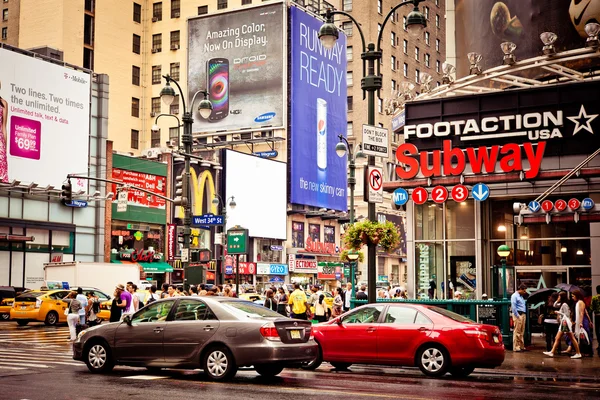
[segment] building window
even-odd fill
[[[162,49],[162,34],[158,33],[160,34],[154,34],[152,37],[152,52],[160,52]]]
[[[156,115],[160,114],[161,110],[161,98],[159,97],[153,97],[151,100],[151,112],[155,115]]]
[[[435,0],[435,5],[439,7],[439,0]]]
[[[343,0],[342,10],[345,11],[352,11],[352,0]]]
[[[439,14],[436,14],[436,28],[440,28],[440,18]]]
[[[396,89],[396,82],[395,80],[391,80],[391,87],[392,91],[395,91]]]
[[[3,27],[2,30],[2,40],[6,40],[7,38],[8,29],[7,27]]]
[[[134,53],[139,54],[140,54],[141,51],[140,48],[141,37],[138,35],[133,34],[133,44],[132,49]]]
[[[378,24],[378,33],[380,33],[382,28],[382,24]]]
[[[177,31],[172,31],[170,34],[170,41],[171,49],[179,49],[180,45],[180,32],[179,30]]]
[[[424,9],[424,14],[426,19],[429,20],[429,15],[430,15],[429,11],[430,11],[428,6],[425,6]]]
[[[9,10],[7,9],[3,9],[2,15],[2,19],[3,21],[7,21],[8,19],[8,14]]]
[[[85,48],[84,47],[83,58],[83,67],[87,69],[93,70],[94,68],[94,54],[93,49]]]
[[[305,247],[304,243],[304,239],[305,223],[303,222],[292,221],[292,247],[295,248],[303,248]]]
[[[170,66],[170,76],[175,80],[179,80],[180,74],[180,63],[178,62],[176,63],[171,63]]]
[[[408,77],[408,64],[406,63],[404,63],[403,68],[403,73],[404,77]]]
[[[137,130],[131,130],[131,142],[130,147],[133,149],[139,149],[139,131]]]
[[[170,127],[169,130],[169,139],[172,140],[178,141],[179,137],[179,127]]]
[[[425,34],[425,42],[429,47],[430,43],[430,33],[426,31]]]
[[[391,34],[391,44],[392,46],[396,46],[396,33],[392,31]]]
[[[430,68],[430,55],[426,53],[425,56],[425,63],[426,67]]]
[[[404,54],[408,54],[408,42],[405,38],[403,41],[403,50]]]
[[[198,9],[198,15],[203,15],[208,14],[208,6],[206,5],[202,6],[199,6]]]
[[[218,0],[217,3],[217,9],[219,10],[226,9],[228,5],[227,4],[227,0]]]
[[[333,226],[324,226],[324,243],[335,243],[335,227]]]
[[[406,32],[407,30],[407,17],[405,16],[403,16],[403,28]]]
[[[252,4],[252,0],[242,0],[242,5],[248,5]]]
[[[346,75],[347,81],[347,86],[352,86],[353,84],[353,76],[352,71],[347,71]]]
[[[352,36],[353,32],[353,27],[352,22],[348,21],[342,23],[342,29],[347,36]]]
[[[157,66],[152,66],[152,84],[160,84],[161,82],[161,66],[159,65]]]
[[[347,109],[348,111],[352,111],[353,109],[353,98],[352,96],[348,96],[347,99]]]
[[[176,18],[180,17],[180,0],[171,0],[171,18]]]
[[[419,83],[420,72],[417,68],[415,71],[415,83]]]
[[[136,66],[132,66],[132,84],[138,86],[140,85],[140,68]]]
[[[436,60],[436,68],[435,66],[436,72],[438,72],[439,74],[440,70],[440,61],[438,60]]]
[[[321,241],[321,235],[320,233],[321,229],[321,225],[319,224],[310,224],[309,222],[309,234],[310,238],[314,241]]]
[[[351,61],[353,58],[353,47],[351,46],[347,46],[346,51],[347,61]]]
[[[153,4],[153,21],[161,21],[162,19],[162,2],[158,2]]]
[[[133,21],[139,23],[141,23],[141,15],[142,9],[141,5],[137,3],[133,3]]]
[[[151,142],[150,146],[153,147],[160,147],[160,140],[161,134],[160,129],[157,131],[152,130],[151,133]]]
[[[379,14],[382,14],[382,0],[377,0],[377,10]]]
[[[352,121],[348,121],[347,124],[347,136],[353,136],[353,125]]]
[[[395,23],[397,18],[396,17],[396,12],[393,12],[390,18],[391,22],[394,23]]]
[[[394,70],[396,69],[396,58],[395,56],[391,56],[391,69]]]
[[[435,47],[437,52],[440,52],[440,40],[438,39],[436,39],[436,43]]]
[[[140,101],[139,98],[132,98],[131,109],[132,107],[131,114],[133,117],[137,117],[139,118],[140,105]]]
[[[419,48],[417,47],[415,47],[415,60],[418,61],[419,61],[420,56],[419,52]]]
[[[176,95],[173,100],[172,104],[170,106],[170,114],[175,115],[179,114],[179,95]]]
[[[377,100],[378,107],[378,111],[379,113],[383,113],[383,99],[379,98]]]

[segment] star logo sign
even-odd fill
[[[588,115],[585,110],[583,104],[580,109],[579,114],[576,116],[570,117],[566,117],[575,124],[575,128],[573,132],[573,136],[577,134],[580,130],[584,129],[593,134],[594,133],[591,126],[591,122],[599,115],[597,114],[592,114]]]

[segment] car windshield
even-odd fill
[[[240,301],[230,301],[228,302],[221,302],[220,304],[230,312],[238,316],[248,317],[252,318],[273,317],[281,317],[281,315],[267,308],[250,302]]]
[[[15,301],[20,301],[27,302],[27,301],[31,302],[35,302],[37,298],[45,294],[47,292],[30,292],[20,295],[15,298]]]
[[[465,323],[474,323],[476,322],[472,320],[459,314],[453,312],[439,307],[431,307],[428,309],[446,317],[458,322]]]

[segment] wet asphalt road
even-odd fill
[[[368,366],[352,366],[349,371],[338,371],[325,364],[314,372],[286,368],[277,378],[262,378],[252,370],[241,370],[230,383],[211,383],[201,371],[165,370],[158,374],[152,374],[141,368],[117,367],[108,375],[97,375],[89,373],[85,365],[71,360],[65,327],[51,328],[34,325],[17,329],[11,322],[0,324],[0,400],[27,399],[37,400],[70,399],[152,399],[156,398],[181,399],[322,399],[328,397],[351,399],[470,399],[547,399],[556,398],[583,399],[600,398],[600,380],[562,379],[515,377],[489,370],[478,370],[469,378],[460,380],[448,376],[436,379],[426,378],[416,369],[383,368]]]

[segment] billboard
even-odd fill
[[[87,174],[88,166],[90,120],[90,98],[91,78],[89,74],[54,64],[5,49],[0,48],[0,117],[0,181],[5,183],[15,180],[29,183],[34,182],[41,186],[51,185],[59,188],[69,173]],[[72,180],[73,191],[87,188],[87,182],[83,180]]]
[[[193,132],[257,129],[264,126],[283,127],[285,110],[284,101],[284,52],[285,34],[284,27],[285,9],[282,3],[279,3],[190,19],[188,25],[188,89],[190,98],[199,90],[207,90],[213,106],[213,111],[208,119],[202,119],[195,109]]]
[[[318,32],[323,22],[292,6],[290,10],[291,48],[291,109],[290,132],[290,202],[295,203],[343,211],[347,211],[347,157],[339,158],[335,151],[335,147],[339,140],[337,136],[342,133],[345,137],[347,129],[346,38],[342,31],[333,49],[325,49],[318,38]]]
[[[225,195],[223,201],[234,195],[236,207],[227,211],[227,230],[238,225],[248,230],[251,237],[278,239],[286,240],[287,202],[287,172],[285,163],[266,159],[225,149]]]
[[[112,180],[123,183],[127,185],[144,188],[159,195],[166,196],[166,177],[128,170],[112,168]],[[165,209],[166,200],[132,188],[127,191],[127,204],[131,206],[138,206],[152,208]],[[112,192],[117,194],[117,184],[112,184]],[[117,204],[118,200],[115,196],[113,203]]]
[[[216,193],[215,170],[213,169],[204,167],[194,163],[191,166],[190,173],[191,195],[191,210],[193,215],[201,215],[210,213],[214,214],[218,214],[218,207],[211,203]],[[184,173],[185,167],[184,162],[175,161],[173,169],[173,180],[172,187],[175,187],[176,182],[176,178]],[[183,220],[184,214],[184,209],[180,205],[174,208],[174,217]]]
[[[550,7],[548,0],[456,0],[455,6],[456,35],[457,77],[469,75],[469,63],[466,56],[470,52],[477,52],[483,56],[482,67],[484,69],[502,65],[503,53],[500,48],[500,44],[507,41],[514,42],[517,46],[515,53],[517,61],[541,55],[542,45],[540,34],[547,31],[557,34],[558,38],[555,44],[556,51],[561,51],[584,47],[587,36],[584,29],[587,23],[600,21],[600,0],[571,0],[553,1]],[[589,66],[590,60],[584,60],[569,65],[578,69]]]

